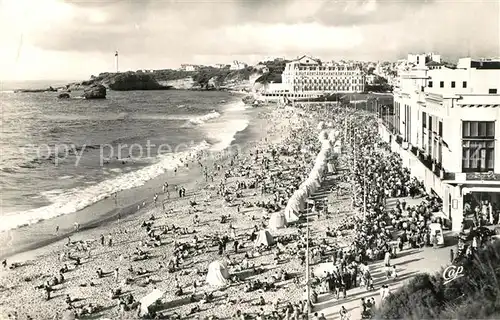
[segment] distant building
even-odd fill
[[[366,75],[366,82],[368,85],[372,85],[374,84],[376,79],[377,79],[377,76],[373,74],[369,75]]]
[[[360,92],[364,91],[364,74],[360,68],[353,68],[346,66],[338,66],[333,63],[328,65],[323,63],[318,59],[304,55],[287,63],[282,74],[282,84],[271,84],[265,87],[265,92],[261,94],[267,99],[277,99],[284,97],[291,99],[315,98],[327,94],[342,92]]]
[[[285,57],[277,57],[271,56],[267,56],[262,60],[265,61],[284,61],[285,59]]]
[[[361,69],[345,66],[329,65],[325,65],[318,59],[306,56],[303,56],[286,64],[285,70],[282,75],[282,82],[290,86],[291,92],[298,93],[312,93],[317,95],[323,93],[346,92],[360,92],[364,91],[364,75]]]
[[[408,54],[407,59],[406,61],[411,64],[418,66],[424,66],[428,63],[432,61],[437,63],[441,63],[441,56],[433,53],[424,53],[422,54]]]
[[[230,66],[226,64],[215,64],[213,65],[212,66],[212,67],[220,69],[223,69]]]
[[[455,232],[460,230],[465,208],[471,206],[472,210],[485,201],[492,204],[494,208],[500,208],[500,113],[500,60],[476,60],[469,58],[460,59],[454,68],[442,63],[439,55],[408,55],[407,65],[402,64],[397,77],[399,81],[394,89],[394,111],[392,116],[382,109],[378,110],[382,120],[380,130],[381,134],[402,157],[405,166],[411,169],[411,174],[423,182],[428,192],[432,192],[439,196],[443,202],[444,216],[452,222],[452,228]]]
[[[232,66],[231,64],[230,70],[238,70],[245,69],[248,65],[245,63],[234,60]]]
[[[180,70],[183,71],[190,72],[195,71],[199,69],[199,66],[190,64],[181,64],[181,66]]]
[[[257,70],[259,70],[263,73],[269,73],[269,69],[266,65],[262,64],[258,64],[253,67],[253,68]]]

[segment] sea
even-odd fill
[[[242,103],[240,95],[222,91],[187,91],[183,90],[108,92],[106,100],[86,100],[79,98],[79,92],[71,92],[71,99],[57,99],[57,93],[14,93],[15,88],[46,88],[55,82],[38,83],[3,83],[0,87],[1,125],[0,148],[0,232],[14,229],[78,211],[123,190],[138,187],[166,172],[174,170],[183,164],[180,159],[189,153],[205,151],[220,151],[234,143],[237,136],[242,137],[250,122],[253,113]]]

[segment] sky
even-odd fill
[[[71,80],[88,79],[90,75],[115,70],[114,53],[118,49],[120,71],[143,69],[177,68],[182,63],[204,64],[227,63],[237,60],[252,64],[268,57],[282,57],[293,58],[306,54],[326,60],[352,59],[370,61],[400,59],[410,52],[437,52],[452,60],[462,56],[489,57],[500,57],[500,0],[234,0],[0,0],[0,80],[66,79]]]

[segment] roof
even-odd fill
[[[296,59],[292,60],[293,61],[298,61],[306,57],[310,59],[311,60],[318,62],[316,63],[321,63],[321,60],[314,58],[311,57],[306,55],[304,55]]]
[[[426,66],[441,66],[444,64],[435,61],[431,61],[427,63],[426,62]]]

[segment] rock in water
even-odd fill
[[[112,75],[104,80],[103,83],[108,85],[111,90],[121,91],[138,90],[164,90],[169,88],[161,85],[160,85],[152,75],[148,74],[132,72],[126,72],[122,73],[117,73]]]
[[[242,101],[247,105],[253,105],[256,101],[256,100],[252,95],[248,95],[244,97],[243,96]]]
[[[85,99],[105,99],[106,97],[106,87],[100,84],[95,84],[90,87],[85,89],[84,91],[84,95],[83,95]]]
[[[58,98],[62,99],[66,99],[70,98],[70,97],[69,93],[60,93],[58,96]]]

